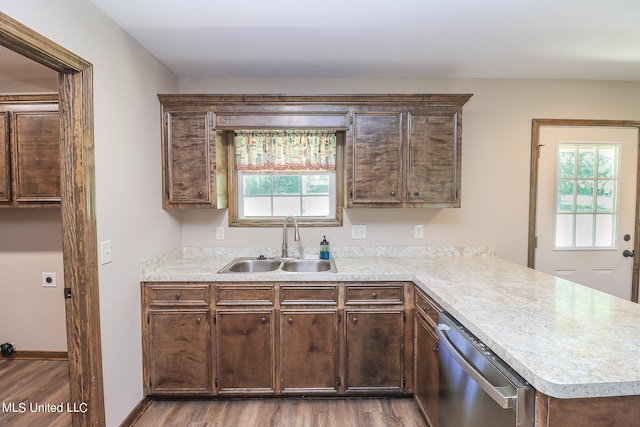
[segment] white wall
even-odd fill
[[[47,209],[0,209],[0,288],[0,342],[11,341],[19,351],[67,351],[65,310],[63,292],[64,285],[62,247],[62,234],[60,209],[55,208]],[[57,288],[42,288],[42,272],[56,273]]]
[[[332,245],[345,246],[374,245],[495,245],[497,256],[526,265],[527,252],[530,169],[531,123],[532,118],[594,119],[640,119],[640,83],[573,81],[483,80],[375,79],[218,79],[212,78],[190,79],[182,78],[180,82],[180,93],[276,93],[299,94],[366,93],[473,93],[472,97],[463,109],[462,205],[461,209],[381,209],[347,210],[343,228],[310,228],[300,231],[304,246],[317,245],[325,233]],[[281,242],[281,232],[275,229],[227,228],[226,211],[211,212],[185,212],[181,214],[183,244],[199,246],[237,246],[248,245],[263,246],[266,240],[278,248]],[[367,224],[367,240],[351,240],[350,224]],[[413,239],[413,224],[424,224],[424,239]],[[215,226],[225,226],[225,240],[215,240]]]
[[[98,241],[112,240],[113,262],[99,268],[101,325],[107,426],[117,426],[143,397],[142,384],[139,265],[142,260],[180,245],[180,226],[175,218],[161,209],[160,112],[157,93],[177,92],[177,78],[110,20],[88,0],[20,0],[0,0],[0,11],[47,37],[93,64],[94,78],[94,109],[97,207],[96,212]]]

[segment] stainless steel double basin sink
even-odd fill
[[[336,273],[337,271],[333,258],[328,260],[324,259],[298,258],[280,258],[248,257],[240,257],[235,259],[217,272],[220,273],[265,273],[274,272],[297,273]]]

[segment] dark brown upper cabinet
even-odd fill
[[[460,207],[462,131],[462,107],[471,95],[434,95],[435,99],[424,102],[389,104],[359,107],[353,113],[353,125],[347,134],[347,195],[347,208],[370,207],[390,207],[407,208],[416,207],[451,208]]]
[[[36,95],[12,95],[0,96],[0,207],[47,207],[60,205],[60,185],[61,169],[60,146],[60,127],[57,98],[56,94]]]
[[[276,95],[158,95],[163,110],[163,208],[224,208],[234,203],[234,189],[227,186],[232,160],[227,161],[228,133],[234,130],[255,129],[332,129],[345,134],[346,164],[339,170],[337,179],[347,208],[386,207],[459,207],[461,186],[462,108],[472,95],[322,95],[298,96]]]

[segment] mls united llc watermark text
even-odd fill
[[[59,403],[41,402],[1,402],[0,409],[1,413],[14,413],[18,414],[31,413],[86,413],[88,409],[87,403],[83,402],[63,402]]]

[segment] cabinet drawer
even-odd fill
[[[280,296],[280,300],[283,305],[292,305],[296,304],[311,305],[338,305],[338,289],[337,285],[321,286],[310,286],[306,285],[290,286],[286,285],[281,287]]]
[[[438,321],[438,316],[442,309],[433,301],[427,296],[420,291],[416,291],[415,296],[415,306],[425,317],[433,322],[433,325],[436,325]]]
[[[209,300],[209,289],[208,285],[186,285],[166,287],[167,286],[158,286],[152,285],[150,288],[150,295],[152,304],[207,304]]]
[[[404,300],[404,285],[397,285],[373,286],[346,286],[346,303],[351,305],[356,304],[401,304]]]
[[[253,286],[229,285],[218,285],[216,288],[216,301],[218,306],[231,305],[273,305],[274,301],[274,289],[272,285],[263,286],[257,285]]]

